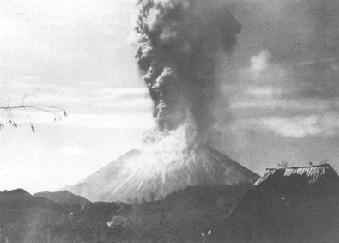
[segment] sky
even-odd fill
[[[2,110],[1,121],[4,125],[0,132],[0,190],[23,188],[32,193],[47,190],[56,190],[66,185],[75,184],[131,149],[141,147],[143,133],[156,126],[152,115],[152,103],[138,70],[134,56],[136,48],[128,42],[134,5],[132,1],[115,0],[87,1],[64,0],[38,1],[29,0],[23,1],[1,0],[1,72],[0,93],[2,106],[23,104],[30,105],[48,105],[60,107],[67,111],[68,117],[62,117],[62,121],[55,122],[53,114],[32,110],[27,113],[23,110],[13,111],[11,115],[18,125],[15,129],[8,124],[8,115]],[[292,166],[305,166],[311,161],[315,164],[328,161],[335,169],[339,170],[339,57],[339,1],[240,0],[229,2],[231,11],[242,26],[233,55],[224,57],[217,70],[217,76],[223,83],[223,98],[218,103],[216,129],[223,134],[217,133],[217,149],[258,174],[263,174],[266,167],[274,167],[285,160]],[[33,123],[36,132],[31,131],[29,122]]]

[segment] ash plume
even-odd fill
[[[156,120],[158,130],[164,132],[174,130],[189,120],[194,123],[198,133],[205,134],[214,123],[214,104],[220,88],[215,76],[215,70],[218,59],[218,53],[223,52],[231,53],[233,47],[236,43],[236,34],[240,32],[240,24],[227,9],[227,4],[221,1],[189,0],[144,0],[137,2],[138,9],[137,24],[134,28],[138,47],[136,57],[139,66],[143,73],[143,78],[149,89],[150,96],[154,102],[154,116]]]

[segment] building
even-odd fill
[[[276,168],[267,168],[266,173],[254,184],[254,188],[247,193],[224,221],[223,223],[216,228],[212,241],[219,242],[305,242],[310,241],[314,242],[322,241],[325,234],[330,231],[339,226],[339,176],[329,164],[318,165],[320,166],[300,167]]]

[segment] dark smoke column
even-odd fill
[[[144,0],[137,3],[139,12],[135,29],[138,36],[138,49],[136,55],[139,67],[144,73],[144,79],[149,89],[150,95],[154,102],[154,116],[160,131],[173,130],[186,121],[188,117],[194,122],[199,132],[205,132],[214,123],[213,114],[214,104],[218,89],[218,85],[215,79],[215,65],[217,61],[216,54],[221,51],[230,52],[236,43],[235,35],[240,32],[240,25],[226,9],[227,4],[220,1],[206,0]]]

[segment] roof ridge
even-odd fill
[[[271,170],[286,169],[293,169],[304,168],[308,168],[323,167],[330,166],[331,168],[330,164],[322,164],[322,165],[306,166],[297,166],[287,167],[275,168],[271,167],[267,167],[266,170]]]

